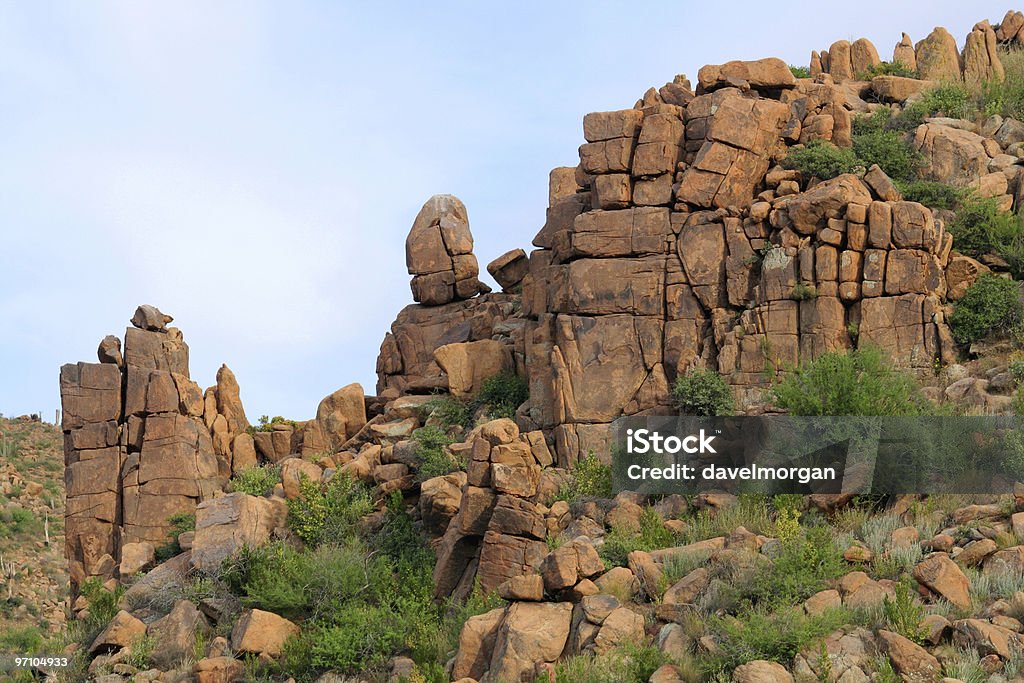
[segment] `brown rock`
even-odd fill
[[[921,79],[928,80],[957,82],[962,80],[961,60],[956,41],[945,28],[937,27],[926,38],[917,44],[915,49],[918,75]]]
[[[179,600],[175,604],[170,613],[148,626],[148,633],[158,644],[151,655],[151,664],[157,667],[167,669],[174,667],[183,660],[193,655],[197,635],[208,635],[210,630],[203,614],[189,600]]]
[[[293,635],[298,635],[300,628],[290,621],[275,614],[257,609],[252,609],[244,613],[233,628],[231,636],[231,646],[233,650],[240,653],[265,654],[272,656],[279,655],[286,640]]]
[[[127,543],[122,546],[119,567],[119,573],[121,577],[129,577],[151,568],[155,562],[155,549],[152,543],[142,542],[140,543]]]
[[[230,656],[220,656],[201,659],[195,665],[194,672],[196,679],[196,683],[234,683],[238,680],[243,680],[245,676],[245,663]]]
[[[539,574],[512,577],[498,586],[498,594],[503,599],[511,601],[521,600],[528,601],[539,601],[543,599],[545,581]]]
[[[864,73],[869,71],[873,67],[879,65],[881,61],[874,45],[867,38],[860,38],[853,42],[850,49],[850,54],[852,69],[854,74],[857,78],[861,78]]]
[[[146,634],[146,625],[140,620],[124,610],[120,610],[94,640],[89,649],[89,653],[107,652],[129,646]]]
[[[638,643],[644,638],[645,632],[644,628],[645,622],[641,615],[625,607],[620,607],[612,611],[604,620],[594,642],[594,649],[596,654],[601,654],[628,643]]]
[[[917,64],[914,46],[910,38],[906,33],[902,33],[901,41],[895,46],[893,56],[893,63],[898,63],[913,71],[917,71]]]
[[[499,627],[505,616],[506,608],[501,607],[467,619],[460,632],[458,648],[453,663],[451,674],[452,681],[467,678],[477,680],[481,679],[488,669]]]
[[[962,187],[978,182],[980,178],[988,172],[989,158],[984,146],[984,138],[970,131],[934,123],[924,123],[916,130],[913,144],[925,159],[926,166],[922,174],[924,178]]]
[[[914,568],[912,574],[916,580],[962,609],[971,609],[971,600],[969,592],[969,581],[959,567],[944,553],[933,553],[927,557]]]
[[[527,273],[529,268],[529,260],[522,249],[516,249],[505,253],[494,260],[487,265],[487,270],[504,290],[509,290],[520,284]]]
[[[775,57],[752,61],[732,61],[722,65],[706,65],[698,71],[698,92],[703,91],[707,92],[725,86],[733,87],[738,81],[745,81],[751,88],[759,90],[772,90],[793,88],[797,82],[785,62]]]
[[[741,665],[734,670],[732,678],[734,683],[793,683],[793,676],[779,663],[762,660],[756,660]]]
[[[912,96],[917,94],[934,85],[931,81],[925,81],[914,78],[884,75],[874,77],[871,81],[871,89],[880,100],[888,102],[902,103]]]
[[[227,421],[229,434],[233,437],[238,434],[246,431],[250,425],[246,417],[240,397],[240,389],[234,374],[225,364],[218,369],[216,377],[217,381],[215,392],[218,413],[224,416]]]
[[[319,482],[324,471],[315,464],[296,457],[290,457],[281,461],[281,478],[286,498],[291,500],[300,496],[300,484],[304,478],[314,482]]]
[[[192,553],[192,565],[202,571],[211,571],[220,567],[223,561],[246,546],[257,547],[269,541],[273,529],[284,525],[287,509],[282,502],[240,493],[234,493],[205,501],[196,508],[196,527]]]
[[[554,662],[559,658],[568,639],[571,621],[572,607],[571,603],[537,603],[517,602],[510,606],[497,634],[489,671],[481,678],[481,683],[494,683],[498,681],[521,681],[526,674],[531,676],[537,663]]]
[[[138,307],[131,319],[131,323],[137,328],[149,331],[160,332],[166,331],[166,325],[174,320],[172,317],[163,313],[154,306],[144,304]]]
[[[940,672],[941,668],[938,660],[921,647],[908,639],[896,633],[885,630],[879,630],[878,635],[882,641],[884,648],[897,672],[906,676],[930,677]]]
[[[434,351],[434,357],[439,367],[447,374],[449,391],[457,398],[472,396],[480,389],[484,380],[512,368],[511,354],[507,346],[495,340],[482,340],[478,341],[443,345]]]
[[[997,41],[995,32],[987,21],[976,25],[966,38],[964,49],[962,54],[963,72],[963,79],[966,83],[975,85],[990,82],[1002,82],[1005,77],[1004,69],[997,50]]]

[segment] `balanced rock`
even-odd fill
[[[138,307],[131,319],[131,323],[137,328],[145,330],[157,332],[166,331],[166,325],[174,320],[172,317],[163,313],[157,308],[151,305],[144,304]]]
[[[462,202],[452,195],[435,195],[426,202],[417,216],[406,241],[406,261],[409,274],[414,276],[411,285],[414,300],[425,305],[441,305],[457,300],[468,299],[491,290],[478,280],[479,267],[473,252],[473,242],[466,209]]]

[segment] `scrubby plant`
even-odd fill
[[[865,416],[914,415],[924,413],[927,405],[914,378],[909,374],[894,367],[877,348],[863,347],[852,351],[827,353],[796,368],[772,389],[776,404],[793,415],[816,416],[860,415]]]
[[[572,503],[583,499],[600,498],[610,498],[612,494],[612,471],[611,466],[603,462],[595,455],[593,451],[589,451],[587,455],[576,463],[570,474],[570,482],[562,486],[555,499]]]
[[[946,183],[926,180],[911,180],[902,182],[897,181],[897,185],[905,200],[917,202],[933,209],[942,209],[953,210],[957,208],[966,196],[966,190]]]
[[[798,607],[789,606],[774,612],[767,612],[762,609],[753,609],[734,616],[714,617],[710,620],[712,630],[718,634],[719,650],[711,658],[712,671],[729,671],[744,663],[756,660],[767,660],[789,665],[797,653],[808,648],[843,624],[849,621],[849,612],[843,609],[831,610],[815,615],[807,615]]]
[[[794,287],[791,298],[796,301],[803,301],[816,298],[818,295],[816,288],[812,285],[801,282],[798,282]]]
[[[961,202],[948,228],[954,238],[954,246],[960,252],[973,257],[978,257],[990,252],[999,254],[1009,262],[1012,270],[1015,274],[1020,275],[1024,264],[1022,241],[1024,241],[1024,226],[1019,215],[1000,211],[997,201],[993,198],[971,196]]]
[[[810,78],[810,71],[808,67],[794,65],[790,64],[789,68],[792,74],[796,78]]]
[[[478,406],[485,406],[489,415],[492,419],[503,418],[514,418],[517,408],[529,398],[529,388],[526,379],[511,372],[504,372],[483,380],[480,390],[474,398],[474,403]]]
[[[44,636],[37,626],[13,626],[0,633],[0,652],[10,652],[22,655],[30,655],[38,653],[44,642]]]
[[[892,62],[883,61],[878,64],[872,65],[857,76],[859,80],[870,80],[875,77],[880,76],[896,76],[908,78],[916,78],[917,74],[915,70],[911,69],[900,61],[897,60]]]
[[[852,149],[838,147],[830,142],[819,140],[814,140],[801,147],[797,146],[791,149],[782,163],[783,168],[800,171],[806,177],[814,177],[824,180],[830,179],[842,174],[851,172],[858,164],[858,160]]]
[[[626,565],[628,553],[639,549],[646,552],[673,546],[679,539],[665,526],[662,517],[654,508],[645,507],[639,521],[639,533],[627,528],[615,527],[608,534],[599,550],[599,554],[607,567]]]
[[[275,416],[271,418],[266,415],[263,415],[258,418],[258,423],[249,427],[247,431],[250,435],[256,432],[269,432],[273,431],[276,425],[289,425],[294,428],[298,428],[298,423],[293,420],[287,419],[282,416]]]
[[[860,164],[866,167],[876,163],[891,179],[907,181],[913,179],[921,162],[921,156],[905,138],[903,134],[891,129],[889,125],[891,113],[890,109],[881,109],[870,116],[857,117],[853,122],[852,149]]]
[[[443,429],[450,429],[456,427],[465,427],[470,425],[472,418],[472,413],[469,406],[466,402],[451,396],[436,396],[424,404],[422,411],[424,419],[431,418],[439,424]]]
[[[983,274],[966,292],[956,304],[949,321],[955,339],[958,343],[966,345],[984,338],[994,333],[1008,332],[1020,324],[1023,312],[1018,284],[1013,281],[990,274]]]
[[[179,536],[183,533],[194,531],[195,527],[196,519],[194,514],[179,513],[167,518],[171,528],[168,532],[169,539],[167,543],[156,548],[155,552],[156,562],[162,562],[181,553],[182,549],[178,540]]]
[[[343,473],[338,473],[323,485],[302,475],[299,486],[299,496],[288,501],[288,525],[305,543],[315,545],[326,542],[345,540],[351,536],[360,519],[374,510],[369,490]]]
[[[780,538],[781,545],[779,554],[771,564],[757,574],[751,585],[746,588],[749,597],[758,605],[774,608],[784,608],[797,604],[824,588],[827,582],[844,574],[845,565],[840,551],[835,544],[833,531],[827,527],[816,527],[804,529],[792,529],[790,524],[786,538]]]
[[[647,683],[654,671],[669,661],[669,657],[652,645],[626,644],[598,655],[583,654],[565,659],[556,664],[554,683]],[[694,679],[686,679],[688,683]]]
[[[906,130],[912,130],[921,124],[925,118],[933,116],[940,116],[963,119],[969,119],[974,117],[978,110],[977,102],[970,91],[964,84],[948,82],[939,85],[924,92],[919,99],[906,106],[899,116],[894,118],[894,126],[899,129]]]
[[[239,492],[254,496],[263,496],[272,491],[276,484],[281,483],[280,466],[273,464],[267,464],[260,466],[252,466],[239,471],[231,480],[231,487],[234,492]]]
[[[728,385],[719,373],[710,370],[693,369],[677,378],[673,387],[673,398],[676,405],[683,414],[702,416],[731,416],[735,410],[733,395]]]
[[[412,440],[416,445],[419,461],[417,474],[420,481],[443,475],[465,468],[465,463],[461,463],[453,456],[448,447],[455,441],[446,431],[438,427],[430,425],[418,429],[413,433]]]
[[[914,599],[914,592],[907,580],[900,580],[895,587],[895,597],[891,599],[886,595],[883,600],[883,617],[888,628],[920,645],[928,635],[927,629],[920,624],[926,615],[924,606],[918,601]]]

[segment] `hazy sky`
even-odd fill
[[[61,363],[95,359],[95,346],[105,334],[121,334],[137,303],[152,303],[175,317],[191,348],[192,376],[205,388],[223,361],[236,372],[250,420],[262,414],[309,418],[324,395],[354,380],[373,393],[375,360],[381,340],[398,311],[411,300],[404,260],[404,239],[421,204],[434,193],[454,193],[466,203],[481,267],[506,250],[529,245],[544,220],[549,168],[576,164],[585,112],[629,108],[642,94],[684,72],[694,80],[701,64],[774,56],[806,66],[811,50],[825,48],[835,40],[869,37],[887,60],[904,30],[917,42],[936,25],[946,26],[960,42],[977,20],[1000,21],[1008,6],[994,2],[875,0],[813,6],[795,2],[465,2],[353,3],[331,2],[60,2],[0,0],[0,412],[10,415],[39,411],[49,420],[59,403],[57,376]]]

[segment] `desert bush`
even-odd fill
[[[1009,332],[1021,322],[1022,310],[1019,287],[1016,282],[989,274],[984,274],[971,286],[956,304],[949,321],[955,339],[958,343],[966,345],[998,332]]]
[[[343,473],[338,473],[323,485],[303,476],[299,486],[299,496],[288,501],[288,526],[306,543],[312,545],[328,542],[341,542],[351,537],[360,519],[373,510],[372,498],[366,488]]]
[[[790,606],[775,612],[767,612],[762,609],[753,609],[734,616],[714,617],[710,620],[711,628],[719,635],[719,652],[711,657],[712,671],[730,671],[741,664],[756,660],[768,660],[788,665],[798,652],[811,646],[849,620],[848,610],[830,610],[817,615],[805,615],[799,607]]]
[[[266,464],[261,466],[248,467],[238,472],[231,480],[232,491],[255,496],[263,496],[273,490],[274,486],[281,481],[279,465]]]
[[[961,83],[943,83],[935,87],[925,91],[919,99],[906,106],[899,116],[893,118],[893,127],[903,130],[912,130],[921,124],[926,117],[937,116],[966,119],[973,118],[978,111],[977,103],[975,98],[967,87]]]
[[[578,461],[572,470],[570,483],[562,487],[556,497],[557,500],[563,500],[570,503],[589,498],[610,498],[612,494],[612,471],[611,466],[601,461],[591,450],[584,458]]]
[[[432,418],[445,430],[457,427],[466,427],[471,424],[472,414],[468,403],[451,396],[438,396],[429,400],[423,407],[423,418]]]
[[[813,299],[818,296],[816,288],[812,285],[801,282],[798,282],[794,287],[791,298],[796,301],[803,301]]]
[[[876,163],[891,179],[908,181],[913,179],[921,163],[921,156],[905,138],[903,134],[889,127],[890,109],[881,109],[872,115],[858,117],[853,121],[852,149],[860,164],[866,167]]]
[[[789,69],[795,78],[810,78],[810,71],[808,67],[793,65],[789,65]]]
[[[157,563],[163,562],[181,553],[182,549],[178,541],[178,537],[184,532],[194,531],[196,519],[194,514],[179,513],[167,518],[171,528],[168,533],[169,542],[156,548],[155,555]]]
[[[827,527],[815,527],[799,531],[781,540],[780,552],[773,562],[756,575],[747,595],[758,605],[774,608],[785,608],[799,603],[824,588],[827,582],[842,575],[846,568],[840,551],[835,544],[833,531]]]
[[[904,182],[896,182],[905,200],[917,202],[934,209],[945,209],[952,210],[957,208],[966,196],[966,191],[962,188],[940,182],[924,180],[913,180]]]
[[[38,653],[44,644],[44,637],[39,628],[34,626],[12,626],[0,633],[0,652],[8,652],[20,655],[29,655]]]
[[[448,448],[453,442],[453,438],[444,430],[435,426],[429,425],[418,429],[413,434],[412,440],[416,445],[419,459],[418,470],[418,479],[423,480],[444,475],[457,470],[464,469],[466,463],[461,463],[453,456]]]
[[[1011,262],[1011,268],[1016,274],[1021,272],[1020,258],[1022,235],[1024,231],[1020,217],[1016,214],[1000,211],[996,199],[972,196],[963,200],[956,211],[954,219],[950,222],[949,229],[954,238],[954,247],[960,252],[973,257],[977,257],[990,252],[998,253]]]
[[[917,78],[916,70],[911,69],[901,62],[897,61],[889,62],[884,61],[870,67],[858,75],[858,80],[870,80],[875,77],[889,75],[910,78]]]
[[[686,544],[730,534],[740,525],[754,533],[767,535],[774,533],[775,525],[767,496],[753,494],[740,494],[734,503],[719,509],[704,509],[699,511],[690,519],[680,541]]]
[[[814,177],[824,180],[830,179],[842,174],[851,172],[858,164],[857,158],[852,149],[838,147],[829,142],[818,140],[808,142],[805,146],[792,148],[782,163],[783,168],[800,171],[805,177]]]
[[[627,644],[596,656],[584,654],[568,658],[555,664],[555,683],[647,683],[654,671],[670,660],[667,656],[652,645],[641,645]]]
[[[492,419],[505,418],[514,419],[516,409],[529,398],[529,388],[526,379],[508,371],[488,378],[483,381],[479,392],[474,398],[474,403],[480,406],[486,406],[488,414]]]
[[[673,399],[681,412],[688,415],[708,416],[733,415],[735,408],[733,396],[728,385],[719,373],[710,370],[692,369],[684,375],[678,376],[673,387]]]
[[[831,352],[805,363],[786,375],[785,379],[772,388],[776,404],[793,415],[818,416],[847,415],[878,416],[923,414],[927,405],[914,378],[910,375],[892,366],[878,349],[866,347],[846,352]]]
[[[42,523],[30,510],[22,507],[16,503],[12,503],[7,506],[0,508],[0,538],[8,538],[26,535],[36,535],[42,532]]]
[[[907,580],[900,580],[895,587],[895,598],[891,599],[886,595],[883,600],[883,617],[888,628],[920,645],[928,635],[928,630],[920,625],[926,615],[924,606],[918,601],[914,599],[914,592]]]
[[[603,544],[599,549],[599,554],[607,567],[616,566],[625,566],[629,552],[637,550],[648,552],[653,550],[671,547],[678,541],[677,537],[665,527],[663,519],[655,509],[648,507],[643,510],[640,520],[640,529],[638,533],[622,528],[613,528],[607,535]]]
[[[274,430],[275,425],[289,425],[294,428],[298,428],[298,423],[293,420],[287,419],[282,416],[275,416],[271,418],[266,415],[263,415],[258,418],[258,423],[249,427],[247,431],[250,435],[256,432],[270,432]]]

